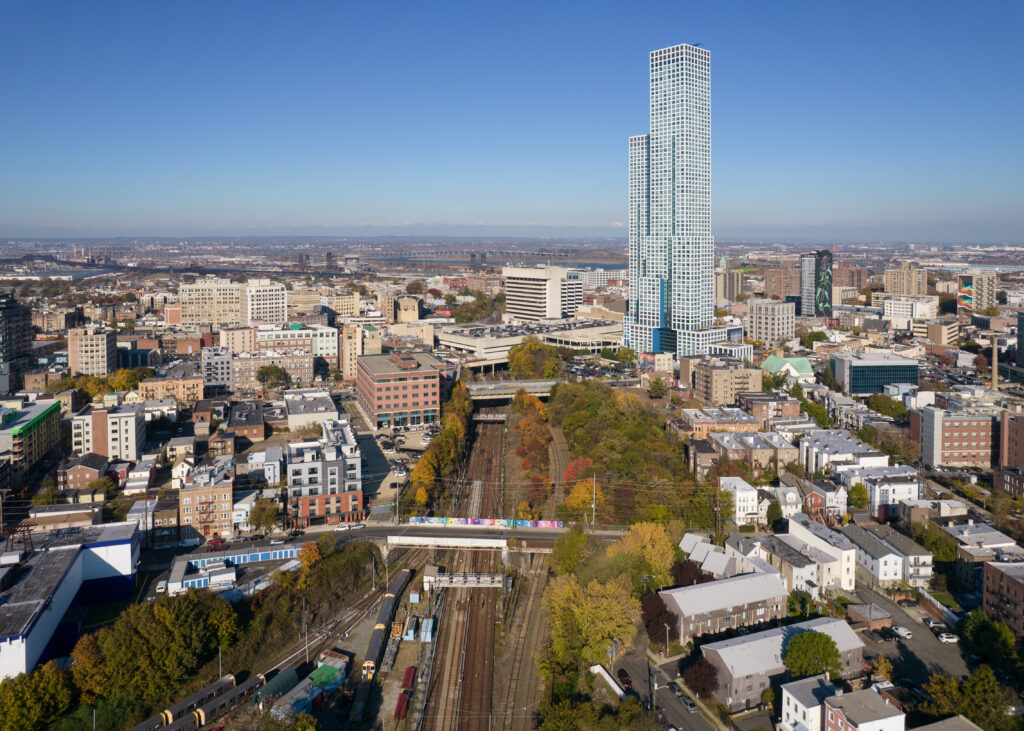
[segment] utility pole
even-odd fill
[[[596,528],[596,475],[592,477],[592,490],[593,494],[592,499],[592,533]]]
[[[665,653],[666,658],[669,657],[670,635],[669,624],[665,623],[666,634],[666,638]]]
[[[376,591],[375,590],[375,559],[371,553],[371,566],[372,586],[372,590]]]

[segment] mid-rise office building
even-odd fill
[[[900,383],[919,384],[919,361],[886,353],[864,353],[862,354],[841,354],[832,356],[830,366],[835,377],[846,393],[852,396],[867,396],[883,392],[885,386]]]
[[[928,286],[927,271],[919,268],[909,262],[905,262],[898,268],[886,270],[883,275],[884,287],[884,292],[888,294],[914,296],[924,296],[928,294]]]
[[[221,278],[205,277],[193,283],[180,285],[179,294],[181,313],[181,323],[184,328],[191,329],[234,327],[246,324],[244,303],[245,299],[245,284]]]
[[[412,353],[393,352],[387,355],[366,355],[357,357],[356,393],[359,405],[371,428],[426,424],[438,422],[443,394],[442,377],[445,371],[444,364],[432,355],[418,352]]]
[[[714,328],[713,284],[714,246],[711,230],[710,87],[710,51],[696,46],[683,44],[650,53],[650,133],[629,138],[629,189],[628,212],[630,296],[624,323],[625,343],[638,352],[674,352],[680,358],[705,353],[711,344],[729,339],[725,330]]]
[[[938,313],[938,298],[933,296],[917,296],[897,295],[885,299],[883,306],[883,316],[885,320],[892,322],[894,328],[898,330],[910,330],[914,321],[931,319],[936,317]]]
[[[138,461],[145,442],[145,412],[143,404],[126,404],[108,407],[91,404],[85,407],[72,418],[72,451],[77,455],[82,455],[90,452],[101,455],[112,461]]]
[[[3,293],[0,297],[0,393],[13,392],[22,387],[24,374],[29,370],[32,364],[31,354],[32,350],[31,310],[27,307],[19,304],[13,296]]]
[[[69,366],[72,376],[82,375],[104,377],[117,369],[117,339],[116,332],[102,327],[73,328],[68,334],[68,352]]]
[[[957,290],[957,313],[963,315],[968,315],[982,312],[997,305],[998,276],[994,273],[984,273],[976,271],[958,275]]]
[[[582,281],[568,278],[569,270],[557,267],[504,267],[502,272],[506,285],[506,316],[513,321],[536,321],[548,319],[559,319],[572,316],[582,303]]]
[[[863,289],[868,286],[870,278],[870,272],[868,268],[848,265],[833,266],[833,288],[851,288],[859,293]]]
[[[795,323],[796,311],[794,303],[765,299],[755,299],[748,303],[748,312],[746,320],[748,338],[764,343],[769,348],[786,341],[791,340],[795,337]]]

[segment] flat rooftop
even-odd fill
[[[390,354],[366,355],[358,357],[359,364],[364,367],[373,375],[394,375],[432,373],[438,373],[443,371],[445,367],[443,362],[431,354],[422,352],[414,352],[403,354],[410,362],[414,361],[416,366],[409,368],[402,368]]]

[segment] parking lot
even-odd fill
[[[971,653],[959,643],[949,644],[940,642],[924,623],[924,618],[933,616],[920,607],[905,608],[894,603],[883,594],[864,588],[858,589],[857,594],[864,603],[876,603],[892,615],[893,625],[905,627],[910,630],[912,635],[910,639],[897,639],[877,643],[866,637],[862,637],[865,643],[864,653],[866,659],[883,654],[893,663],[893,683],[905,687],[919,687],[928,681],[929,676],[935,673],[944,673],[960,679],[971,672],[964,657]],[[955,628],[948,628],[948,632],[955,633]]]

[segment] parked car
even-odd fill
[[[691,713],[695,713],[697,710],[697,705],[692,699],[685,695],[682,695],[680,699],[685,708]]]
[[[340,523],[335,526],[334,530],[338,532],[347,531],[351,529],[350,525],[346,523]]]
[[[264,540],[265,536],[262,534],[254,534],[249,537],[250,542],[251,541],[257,541]]]
[[[171,548],[170,544],[165,542],[166,543],[159,543],[154,546],[154,550],[167,550]]]
[[[896,639],[896,635],[894,631],[890,628],[881,628],[878,632],[883,641],[891,641]]]
[[[274,537],[276,538],[271,538],[269,542],[270,545],[281,545],[285,543],[285,539],[278,537]]]
[[[907,640],[912,638],[912,632],[908,628],[901,626],[894,626],[892,630],[899,638]]]
[[[948,632],[944,632],[938,635],[939,641],[943,643],[957,643],[959,639],[957,635]]]
[[[631,690],[633,686],[631,679],[628,673],[624,668],[620,668],[617,674],[619,681],[624,689]]]
[[[865,636],[872,641],[878,643],[882,642],[886,639],[879,632],[873,631],[865,631]]]
[[[166,593],[167,589],[167,580],[159,580],[155,588],[155,592],[158,594]]]
[[[930,628],[935,627],[941,627],[946,625],[941,621],[931,617],[926,617],[923,619],[923,623]]]
[[[299,537],[304,535],[306,533],[302,530],[300,529],[296,529],[291,531],[287,534],[291,537]]]
[[[899,606],[906,608],[910,608],[919,607],[918,602],[908,599],[902,599],[897,602]]]
[[[366,528],[366,524],[364,523],[355,523],[350,526],[352,530],[362,529]]]

